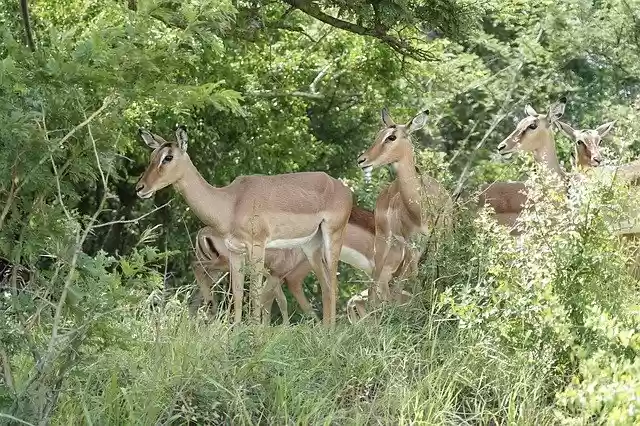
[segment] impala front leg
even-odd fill
[[[200,293],[202,297],[202,304],[205,308],[206,315],[216,318],[218,306],[216,294],[213,290],[222,274],[220,271],[215,271],[208,267],[208,261],[197,260],[193,262],[193,268],[195,277],[198,284]]]
[[[248,260],[251,268],[250,273],[250,296],[252,307],[252,319],[254,322],[261,323],[263,308],[261,297],[264,290],[263,279],[264,264],[265,246],[254,244],[249,254],[249,258]]]
[[[241,253],[229,251],[229,264],[231,275],[231,284],[233,297],[234,317],[234,323],[236,324],[241,322],[242,316],[242,309],[244,289],[244,271],[243,273],[245,255]]]
[[[376,307],[379,295],[383,301],[388,300],[389,296],[388,284],[395,269],[395,265],[390,267],[389,262],[389,257],[391,249],[391,235],[377,229],[374,244],[374,263],[373,280],[370,285],[368,294],[369,302],[372,307]]]

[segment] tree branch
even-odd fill
[[[323,12],[319,6],[312,0],[282,0],[286,3],[296,8],[310,16],[334,27],[359,35],[372,37],[381,41],[400,53],[418,60],[435,60],[434,56],[430,53],[411,45],[406,41],[388,34],[386,26],[378,25],[374,28],[369,28],[336,18]]]
[[[20,0],[20,5],[23,22],[24,27],[26,36],[27,44],[29,48],[32,52],[35,52],[35,44],[33,38],[28,9],[28,0]]]
[[[270,98],[277,97],[287,97],[291,96],[317,100],[326,98],[323,94],[307,92],[299,91],[293,91],[289,92],[283,91],[261,91],[259,92],[254,92],[248,93],[249,96]]]

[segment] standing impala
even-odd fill
[[[563,115],[566,104],[566,98],[562,97],[559,101],[551,105],[546,114],[538,114],[529,104],[524,108],[527,116],[520,121],[513,132],[498,145],[498,150],[500,154],[505,156],[517,151],[524,151],[533,153],[535,160],[544,165],[564,179],[565,174],[558,161],[552,129],[552,125]],[[515,226],[517,218],[523,210],[527,197],[527,189],[524,182],[514,181],[502,181],[489,184],[483,186],[478,203],[479,207],[489,204],[494,210],[494,216],[498,223],[512,228],[512,235],[520,232]]]
[[[311,270],[311,266],[300,249],[266,249],[265,265],[271,272],[267,277],[267,283],[262,300],[267,318],[265,322],[269,322],[271,308],[274,298],[280,308],[284,323],[288,324],[288,306],[280,285],[283,280],[305,313],[318,319],[303,292],[303,281]],[[195,247],[196,259],[192,263],[201,294],[205,303],[211,303],[217,308],[217,302],[211,291],[221,273],[228,271],[228,252],[221,239],[219,239],[210,227],[204,227],[197,234]],[[373,255],[375,226],[373,213],[354,205],[351,212],[345,234],[340,260],[358,269],[371,276],[374,263]],[[366,290],[350,300],[347,305],[348,319],[353,323],[357,317],[355,311],[362,317],[365,313],[364,302],[369,292]],[[403,291],[403,302],[407,302],[412,294]]]
[[[601,165],[602,159],[600,152],[600,142],[613,128],[615,121],[605,123],[593,130],[589,129],[576,130],[566,123],[559,120],[555,124],[561,132],[565,134],[570,140],[574,142],[574,149],[572,155],[578,168],[584,171]]]
[[[575,130],[569,124],[561,122],[557,123],[560,130],[569,138],[575,142],[575,160],[577,165],[588,175],[596,168],[603,173],[615,174],[615,179],[620,179],[633,186],[638,186],[640,175],[640,160],[636,160],[628,163],[615,166],[600,166],[601,160],[599,149],[601,139],[611,131],[616,121],[614,121],[603,124],[594,130]],[[618,225],[617,234],[625,236],[634,237],[640,234],[640,212],[636,209],[632,208],[626,212],[628,219],[621,221]]]
[[[445,188],[433,178],[427,175],[420,176],[417,172],[414,156],[414,149],[409,136],[424,126],[427,120],[428,111],[419,113],[405,124],[396,124],[385,107],[382,111],[382,120],[385,127],[379,131],[371,147],[358,158],[358,164],[367,175],[375,168],[390,164],[396,169],[397,178],[379,194],[375,208],[375,257],[374,282],[367,292],[372,304],[376,303],[377,294],[376,290],[380,290],[382,300],[389,300],[391,296],[388,284],[393,274],[406,258],[404,270],[415,271],[418,255],[417,250],[407,250],[410,238],[418,233],[427,234],[437,228],[450,226],[453,202]]]
[[[353,203],[351,190],[341,182],[322,172],[308,172],[284,174],[270,176],[250,175],[237,177],[229,186],[217,188],[207,183],[194,166],[187,152],[188,135],[184,126],[178,126],[175,135],[177,143],[170,143],[146,130],[140,129],[140,135],[147,145],[153,149],[148,167],[135,187],[139,198],[149,198],[157,191],[171,185],[181,194],[199,219],[219,236],[228,250],[234,306],[234,322],[241,322],[245,262],[251,267],[250,295],[254,320],[261,321],[262,311],[259,298],[262,290],[265,249],[270,248],[302,248],[321,284],[323,300],[323,324],[331,326],[335,324],[337,283],[337,270],[344,232]]]
[[[610,132],[615,122],[606,123],[593,130],[589,129],[577,131],[559,120],[564,110],[566,101],[564,98],[551,106],[547,114],[539,114],[528,104],[525,109],[527,116],[519,122],[515,129],[498,147],[499,152],[504,155],[519,151],[532,153],[536,161],[557,174],[565,185],[565,189],[569,190],[574,185],[584,180],[584,174],[569,174],[564,171],[559,163],[553,134],[550,126],[555,125],[575,143],[575,150],[574,157],[579,169],[584,172],[589,168],[599,168],[602,160],[599,149],[599,144],[602,138]],[[527,188],[523,188],[524,193]]]

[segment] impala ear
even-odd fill
[[[389,113],[388,107],[384,107],[381,112],[381,117],[383,122],[385,126],[390,127],[395,126],[395,122],[394,121],[391,117]]]
[[[602,125],[595,129],[595,130],[599,135],[602,139],[603,138],[612,130],[614,125],[615,125],[616,121],[615,120],[610,122],[609,122]]]
[[[138,131],[139,134],[147,146],[153,149],[158,148],[161,144],[165,142],[162,138],[154,134],[143,128],[139,128]]]
[[[576,140],[576,131],[568,124],[558,120],[557,119],[554,123],[563,134],[564,134],[570,139],[574,141]]]
[[[538,114],[533,107],[529,104],[527,104],[524,110],[527,115],[536,117]]]
[[[557,120],[563,116],[565,109],[567,101],[566,97],[563,96],[556,102],[550,106],[547,116],[548,122],[553,122]]]
[[[189,140],[186,128],[186,126],[181,124],[177,124],[176,127],[175,135],[177,143],[180,149],[185,152],[187,151],[188,141]]]
[[[427,122],[429,113],[428,109],[419,113],[409,121],[406,125],[410,134],[422,128]]]

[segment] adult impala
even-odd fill
[[[552,104],[546,114],[538,114],[529,104],[525,108],[526,117],[518,122],[515,128],[498,146],[498,150],[501,155],[506,156],[518,151],[531,152],[535,160],[555,173],[564,180],[565,174],[558,161],[553,133],[552,126],[563,114],[566,106],[566,98],[562,97],[559,101]],[[516,220],[523,210],[527,197],[527,189],[524,182],[516,181],[500,181],[482,186],[478,202],[479,208],[487,204],[493,208],[495,217],[498,223],[510,227],[514,235],[520,232],[516,227]]]
[[[559,120],[564,111],[566,99],[562,98],[559,102],[554,103],[546,114],[539,114],[529,104],[525,108],[526,117],[519,122],[515,129],[498,147],[499,152],[504,155],[516,152],[531,152],[538,163],[555,173],[565,185],[565,190],[569,190],[585,180],[585,173],[588,169],[595,168],[601,169],[602,158],[599,149],[600,142],[613,128],[614,122],[608,122],[594,129],[575,130],[569,125]],[[564,171],[558,160],[556,146],[551,126],[557,127],[575,143],[573,154],[579,173],[568,173]],[[526,189],[521,182],[523,188],[518,196],[526,199]]]
[[[427,234],[436,229],[450,227],[453,202],[445,188],[431,176],[418,174],[416,167],[413,147],[410,136],[426,124],[428,111],[420,112],[405,124],[396,124],[385,107],[382,111],[382,120],[385,127],[379,131],[371,147],[358,158],[358,165],[367,175],[375,168],[390,164],[396,169],[397,178],[379,194],[375,208],[375,266],[372,283],[367,294],[374,305],[378,295],[376,289],[380,291],[382,300],[389,300],[391,296],[388,284],[392,275],[406,258],[410,258],[405,264],[407,270],[411,272],[415,271],[420,252],[413,250],[406,251],[411,237],[418,233]]]
[[[269,322],[271,306],[274,299],[280,307],[284,323],[288,323],[288,307],[280,285],[284,281],[302,309],[308,315],[316,317],[303,291],[303,281],[312,268],[301,249],[266,249],[265,254],[265,266],[271,271],[267,278],[267,284],[262,296],[263,304],[267,318],[265,322]],[[192,263],[201,294],[205,303],[210,303],[217,308],[217,301],[211,291],[221,273],[228,271],[228,252],[223,242],[210,227],[204,227],[197,234],[195,247],[196,259]],[[374,264],[373,254],[375,225],[374,224],[374,213],[354,205],[351,212],[345,234],[340,260],[358,269],[371,276]],[[365,315],[364,302],[369,291],[365,291],[351,299],[347,305],[348,317],[352,324],[357,317],[355,313],[355,306],[360,317]],[[411,294],[405,291],[403,302],[409,301]]]
[[[139,198],[149,198],[157,191],[171,185],[181,194],[199,219],[214,230],[223,240],[229,254],[235,322],[241,322],[245,262],[251,266],[250,295],[254,320],[261,321],[262,309],[259,299],[263,283],[264,256],[266,248],[287,248],[298,247],[303,250],[321,284],[323,303],[323,324],[335,325],[337,281],[337,270],[344,232],[353,203],[351,191],[340,181],[322,172],[303,172],[269,176],[255,175],[239,176],[228,186],[217,188],[207,183],[194,166],[187,152],[188,137],[185,126],[178,126],[175,133],[176,143],[169,143],[161,137],[143,129],[138,131],[146,144],[153,149],[148,167],[135,187]]]

